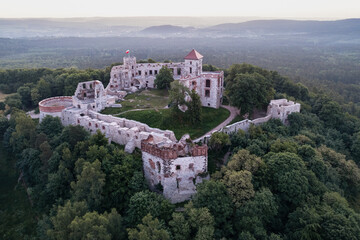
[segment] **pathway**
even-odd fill
[[[203,138],[203,137],[207,135],[211,135],[212,133],[221,129],[226,126],[239,114],[239,110],[238,108],[226,105],[221,105],[221,107],[225,108],[230,111],[230,115],[227,119],[217,126],[202,136],[194,140],[194,142],[196,142]]]

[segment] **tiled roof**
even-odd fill
[[[192,60],[198,60],[204,57],[194,49],[183,59]]]

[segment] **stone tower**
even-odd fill
[[[202,60],[203,56],[194,49],[184,58],[185,60],[185,69],[186,75],[190,75],[196,77],[201,75],[202,73]]]

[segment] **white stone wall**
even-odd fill
[[[202,177],[198,175],[207,172],[207,156],[185,157],[181,157],[170,160],[164,160],[158,157],[152,155],[146,152],[142,152],[143,165],[144,169],[144,174],[149,184],[150,188],[154,189],[156,184],[161,183],[163,187],[163,195],[173,203],[181,202],[190,199],[196,192],[196,184],[202,181]],[[165,177],[165,171],[168,171],[169,177]]]
[[[101,114],[93,111],[79,109],[74,107],[63,110],[61,118],[62,122],[65,126],[70,125],[78,125],[82,126],[92,134],[99,130],[110,140],[121,145],[125,145],[125,149],[128,152],[132,152],[135,147],[141,149],[141,140],[147,139],[150,134],[155,138],[157,142],[175,142],[176,140],[175,134],[169,130],[161,130],[156,128],[152,128],[143,123],[123,118],[113,117],[115,116]]]
[[[277,100],[272,100],[269,105],[268,107],[267,114],[272,116],[272,118],[279,119],[285,124],[287,124],[287,120],[288,116],[289,115],[294,112],[300,112],[301,105],[299,103],[295,103],[286,99],[279,99]]]
[[[124,65],[114,66],[111,71],[111,77],[108,87],[107,85],[106,90],[109,94],[116,95],[117,91],[125,90],[135,86],[140,89],[145,88],[154,88],[154,80],[162,67],[166,66],[173,71],[173,76],[175,80],[180,80],[180,82],[191,89],[195,89],[200,97],[203,106],[215,108],[219,108],[222,99],[223,91],[223,84],[224,76],[223,72],[202,72],[202,59],[196,60],[191,60],[185,59],[185,62],[171,63],[136,63],[136,57],[124,57]],[[206,79],[211,81],[210,87],[206,87]],[[208,97],[206,94],[206,90],[209,91]],[[192,82],[197,82],[195,87]]]

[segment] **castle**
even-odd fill
[[[136,91],[137,89],[148,88],[154,88],[154,81],[161,68],[165,66],[172,71],[174,79],[179,81],[182,84],[191,90],[195,90],[200,97],[202,105],[203,106],[215,108],[219,108],[223,95],[224,71],[212,72],[202,72],[202,62],[203,56],[194,49],[184,58],[184,62],[174,63],[136,63],[136,58],[128,56],[123,58],[123,65],[115,66],[112,68],[110,82],[106,88],[107,94],[115,96],[122,96],[124,91]]]
[[[155,76],[163,64],[147,66],[137,64],[134,57],[124,58],[124,65],[113,67],[111,72],[112,76],[109,84],[105,89],[101,82],[97,80],[79,83],[73,96],[62,96],[45,99],[39,102],[40,122],[47,115],[60,118],[63,125],[80,125],[91,133],[102,132],[108,140],[125,146],[125,152],[132,153],[136,148],[141,149],[142,155],[144,175],[151,189],[162,189],[163,195],[173,203],[181,202],[190,199],[196,192],[196,185],[205,179],[209,179],[208,170],[208,148],[206,144],[194,144],[187,133],[178,141],[173,131],[154,128],[140,122],[98,113],[105,108],[113,106],[118,98],[123,95],[124,90],[132,91],[132,88],[154,87],[153,82]],[[223,72],[207,73],[202,72],[202,56],[194,50],[185,58],[185,63],[169,64],[177,74],[180,82],[201,94],[202,105],[216,108],[220,105],[223,89]],[[258,124],[267,121],[272,118],[280,118],[285,124],[290,113],[300,111],[300,104],[283,99],[271,101],[268,110],[268,114],[264,119],[246,120],[227,126],[220,131],[231,133],[241,129],[246,130],[251,123]],[[209,136],[205,136],[201,141],[205,143]],[[137,71],[138,75],[133,71]]]

